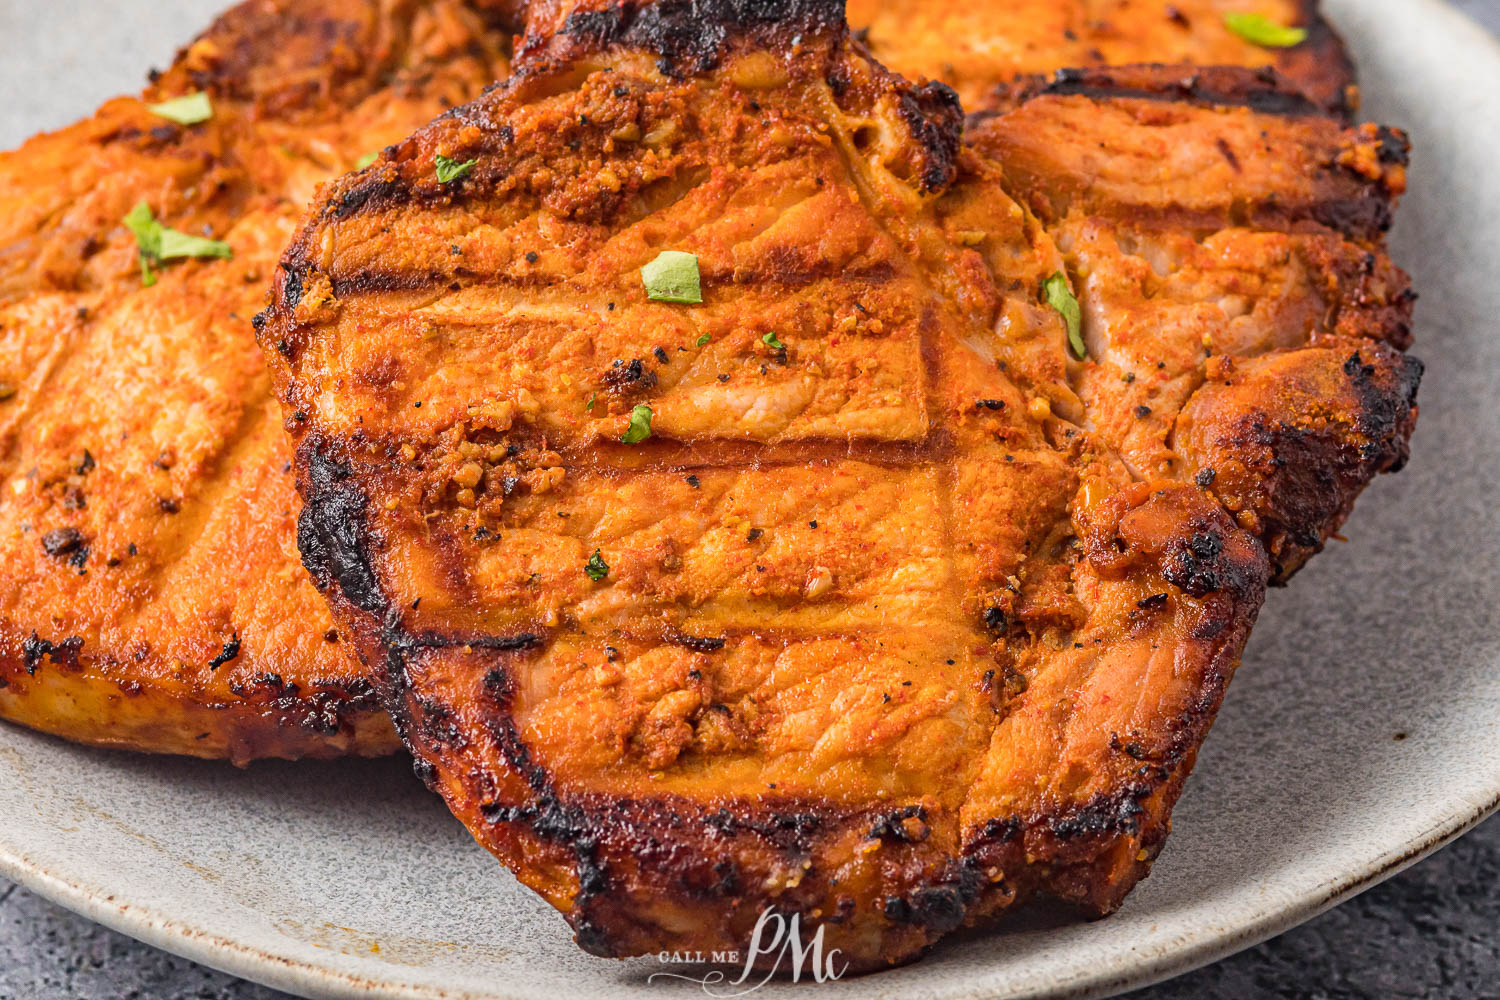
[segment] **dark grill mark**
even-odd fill
[[[57,557],[75,552],[83,546],[83,537],[77,528],[67,527],[48,531],[41,539],[42,548],[50,556]]]
[[[79,667],[79,655],[84,643],[83,638],[78,636],[69,637],[56,644],[40,638],[34,631],[22,644],[23,666],[29,676],[34,676],[43,659],[51,657],[54,663],[74,668]]]
[[[216,670],[225,664],[234,660],[240,655],[241,643],[240,637],[236,634],[224,643],[219,654],[209,661],[210,670]]]
[[[663,638],[665,642],[683,647],[701,653],[708,653],[718,651],[724,647],[727,640],[723,637],[700,637],[672,630],[664,634]]]

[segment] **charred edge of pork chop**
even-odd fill
[[[1122,400],[1114,409],[1142,417],[1100,431],[1138,470],[1196,482],[1216,495],[1265,545],[1272,558],[1274,582],[1283,583],[1341,527],[1361,491],[1380,473],[1401,469],[1416,419],[1422,364],[1401,352],[1411,344],[1414,295],[1407,275],[1389,259],[1383,240],[1405,182],[1409,145],[1403,132],[1370,124],[1351,128],[1311,107],[1274,77],[1235,69],[1140,66],[1069,72],[1050,83],[1038,82],[1014,112],[972,120],[968,141],[1005,163],[1011,188],[1038,213],[1092,287],[1088,299],[1132,314],[1121,318],[1101,308],[1091,349],[1098,363],[1079,378],[1086,401],[1105,394]],[[1178,267],[1186,269],[1187,297],[1206,294],[1192,285],[1193,268],[1206,288],[1216,266],[1221,296],[1244,301],[1248,315],[1268,329],[1260,341],[1213,340],[1187,313],[1172,315]],[[1297,288],[1322,310],[1278,310],[1276,280]],[[1133,338],[1151,332],[1141,345],[1114,343],[1123,329]],[[1169,344],[1174,322],[1182,322],[1183,343]],[[1084,119],[1100,125],[1098,135],[1076,131]],[[1233,271],[1261,266],[1255,281]],[[1197,233],[1192,240],[1176,239],[1172,231]],[[1129,134],[1106,127],[1111,119]]]
[[[1209,488],[1230,509],[1253,518],[1253,526],[1272,556],[1275,582],[1283,583],[1342,527],[1362,490],[1379,474],[1399,471],[1405,464],[1418,413],[1416,398],[1424,365],[1378,341],[1328,340],[1302,351],[1269,354],[1246,360],[1222,359],[1210,365],[1207,384],[1193,395],[1177,421],[1176,442],[1192,468],[1214,470]]]
[[[92,117],[0,155],[0,342],[20,348],[0,355],[0,476],[8,484],[0,510],[8,542],[0,547],[0,717],[86,744],[235,761],[392,753],[400,744],[359,664],[295,559],[292,460],[249,322],[305,196],[360,156],[482,90],[505,63],[510,15],[502,3],[356,0],[252,0],[225,12],[138,96],[110,100]],[[235,259],[170,262],[147,289],[122,217],[142,200],[165,226],[229,240]],[[199,91],[210,95],[212,118],[185,126],[148,111],[152,103]]]
[[[912,960],[943,936],[963,926],[977,926],[1036,894],[1054,897],[1102,915],[1113,911],[1149,869],[1170,830],[1170,813],[1220,705],[1264,595],[1267,566],[1261,546],[1204,494],[1187,487],[1142,482],[1117,494],[1098,512],[1083,540],[1087,557],[1105,577],[1156,576],[1193,607],[1190,639],[1175,661],[1199,693],[1178,712],[1112,748],[1131,763],[1131,779],[1083,804],[993,818],[957,844],[928,836],[942,818],[917,805],[841,807],[828,801],[767,794],[705,802],[670,795],[636,798],[567,791],[537,762],[505,711],[518,682],[512,673],[549,640],[546,630],[503,635],[411,633],[374,569],[384,543],[367,518],[370,501],[357,482],[379,466],[314,431],[299,446],[299,480],[306,501],[300,533],[307,569],[354,632],[399,731],[415,754],[417,774],[444,797],[477,838],[565,914],[582,948],[601,957],[626,957],[664,949],[720,950],[744,947],[762,910],[801,914],[827,930],[826,947],[840,949],[855,971],[869,971]],[[443,705],[414,690],[408,676],[428,652],[459,648],[481,656],[494,706],[489,733],[505,764],[489,789],[475,786],[466,740]],[[829,876],[874,853],[880,862],[852,880]]]

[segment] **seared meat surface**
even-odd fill
[[[1413,294],[1407,276],[1389,260],[1383,244],[1396,198],[1404,188],[1408,148],[1403,134],[1369,124],[1349,131],[1295,94],[1238,70],[1198,70],[1185,90],[1179,68],[1136,67],[1070,72],[1027,93],[1016,111],[971,122],[969,141],[1005,165],[1007,188],[1038,215],[1080,282],[1084,336],[1091,361],[1072,380],[1093,430],[1141,478],[1192,478],[1265,542],[1278,582],[1286,579],[1342,524],[1360,490],[1375,475],[1404,464],[1421,364],[1400,353],[1410,346]]]
[[[397,743],[360,670],[297,560],[291,456],[249,321],[264,302],[264,285],[315,187],[506,73],[506,38],[483,3],[322,0],[295,3],[254,0],[229,11],[139,97],[110,101],[92,118],[0,156],[0,716],[83,742],[232,759],[389,752]],[[228,242],[234,259],[182,260],[160,264],[158,284],[146,288],[125,215],[141,202],[167,227]],[[210,96],[212,119],[185,126],[149,112],[148,105],[199,91]]]
[[[859,970],[905,961],[947,933],[1043,892],[1107,913],[1148,870],[1270,581],[1314,550],[1372,475],[1399,464],[1414,418],[1418,366],[1404,358],[1410,299],[1380,240],[1402,182],[1403,138],[1381,129],[1350,130],[1248,71],[1224,71],[1192,88],[1167,70],[1072,76],[959,141],[961,112],[946,88],[906,84],[852,43],[836,0],[588,3],[536,9],[512,79],[326,189],[278,269],[260,334],[297,444],[301,552],[429,781],[483,844],[568,917],[582,947],[598,955],[744,948],[764,907],[798,915]],[[694,255],[702,303],[653,300],[641,272],[665,250]],[[1066,315],[1076,294],[1087,357],[1071,353]]]
[[[849,0],[848,16],[882,64],[914,80],[935,79],[955,88],[968,112],[1013,105],[1018,81],[1030,75],[1049,75],[1058,69],[1153,63],[1273,68],[1324,109],[1344,115],[1357,105],[1354,70],[1342,43],[1320,14],[1318,0],[1275,0],[1253,3],[1237,0],[980,0],[964,4],[927,0]],[[1267,47],[1230,30],[1225,16],[1248,11],[1258,12],[1274,25],[1303,27],[1306,40],[1290,47]]]

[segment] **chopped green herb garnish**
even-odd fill
[[[597,582],[603,579],[608,575],[610,568],[603,558],[601,550],[597,549],[585,565],[585,572],[590,579]]]
[[[1231,13],[1224,14],[1224,25],[1232,32],[1243,39],[1259,46],[1270,48],[1284,48],[1299,45],[1308,38],[1307,28],[1279,25],[1258,13]]]
[[[1044,287],[1049,305],[1062,315],[1066,325],[1068,341],[1070,347],[1077,358],[1082,361],[1087,355],[1087,349],[1081,334],[1081,308],[1070,289],[1065,274],[1059,271],[1046,280]]]
[[[785,345],[777,336],[776,332],[768,332],[761,338],[763,343],[775,350],[783,350]]]
[[[148,110],[158,116],[182,125],[194,125],[210,120],[213,116],[213,110],[208,93],[199,92],[148,106]]]
[[[589,396],[585,406],[586,411],[592,411],[594,407],[597,395],[597,393],[594,393]]]
[[[435,171],[437,180],[442,184],[447,184],[464,176],[477,164],[477,158],[462,162],[439,155],[435,159]]]
[[[636,405],[632,411],[627,429],[620,439],[625,444],[637,444],[649,438],[652,434],[653,410],[647,405]]]
[[[707,333],[704,333],[697,338],[696,345],[700,347],[708,344],[711,340],[711,334]]]
[[[675,303],[695,304],[702,302],[698,258],[694,254],[678,251],[663,251],[651,262],[641,268],[641,274],[649,299]]]
[[[121,220],[136,238],[143,282],[146,287],[154,285],[157,279],[155,268],[165,261],[186,258],[217,258],[228,259],[233,257],[233,250],[227,243],[190,235],[165,226],[156,220],[148,204],[142,200]]]
[[[374,151],[366,154],[356,161],[355,168],[359,170],[363,170],[378,160],[381,155],[379,151]]]

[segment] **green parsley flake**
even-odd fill
[[[641,274],[649,299],[674,303],[693,304],[702,303],[698,258],[694,254],[678,251],[663,251],[651,262],[641,268]]]
[[[610,568],[603,558],[601,550],[597,549],[585,565],[585,572],[590,579],[596,582],[603,580],[609,574]]]
[[[711,341],[711,334],[705,333],[696,339],[696,346],[702,347]]]
[[[368,167],[378,160],[381,155],[379,151],[374,151],[366,154],[356,161],[355,169],[362,170]]]
[[[597,395],[597,393],[594,393],[589,396],[585,406],[586,411],[592,411],[594,407]]]
[[[149,112],[182,125],[194,125],[210,120],[214,114],[208,93],[198,92],[148,106]]]
[[[229,259],[233,257],[233,250],[227,243],[190,235],[162,225],[155,217],[148,204],[142,200],[121,220],[136,239],[143,283],[147,287],[154,285],[157,279],[155,270],[163,261],[187,258],[214,258]]]
[[[777,336],[776,332],[770,332],[762,336],[762,342],[774,350],[778,351],[785,349],[785,345]]]
[[[466,175],[477,164],[477,158],[462,162],[439,155],[435,159],[435,171],[437,180],[442,184],[448,184]]]
[[[627,429],[620,439],[625,444],[637,444],[652,436],[652,430],[653,410],[647,405],[636,405],[632,411]]]
[[[1079,303],[1070,290],[1065,274],[1059,271],[1046,280],[1044,287],[1049,305],[1062,315],[1067,328],[1068,343],[1076,357],[1080,360],[1087,358],[1087,349],[1081,334],[1081,309]]]
[[[1278,25],[1259,13],[1237,13],[1231,12],[1224,15],[1225,26],[1234,34],[1251,43],[1268,48],[1285,48],[1299,45],[1308,38],[1307,28]]]

